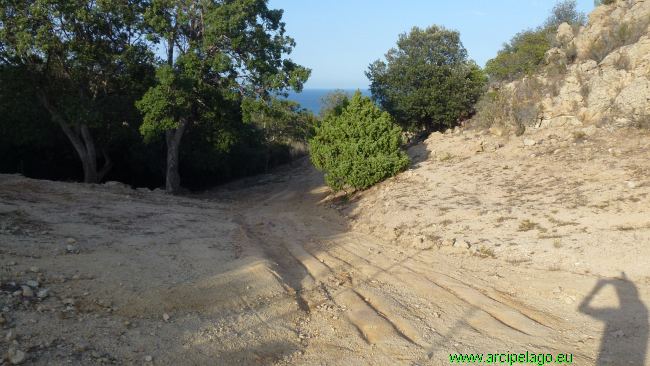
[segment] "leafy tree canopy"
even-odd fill
[[[439,26],[432,26],[425,29],[415,27],[407,34],[401,34],[397,42],[397,47],[390,49],[383,60],[378,60],[371,64],[366,74],[371,82],[370,88],[374,100],[393,116],[398,123],[405,128],[433,130],[452,126],[472,114],[472,107],[482,93],[486,80],[480,68],[473,61],[468,60],[467,53],[461,42],[459,33]]]

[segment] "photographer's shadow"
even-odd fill
[[[649,327],[648,322],[648,310],[640,299],[636,286],[622,273],[621,279],[601,279],[584,299],[579,307],[579,311],[606,323],[602,337],[596,365],[639,366],[646,365],[645,361],[647,349]],[[612,285],[616,292],[620,305],[616,308],[609,308],[592,307],[591,303],[595,295],[608,285]]]

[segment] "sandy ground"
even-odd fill
[[[31,180],[16,176],[0,176],[0,336],[0,354],[7,355],[3,364],[68,365],[122,364],[131,365],[449,365],[449,353],[543,352],[572,354],[575,365],[647,365],[650,253],[650,139],[647,133],[593,129],[537,130],[515,139],[468,132],[445,135],[437,134],[409,150],[415,162],[410,170],[348,200],[329,197],[321,176],[305,161],[271,174],[188,197],[175,197],[111,184],[94,186]]]

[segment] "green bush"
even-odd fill
[[[370,87],[373,99],[379,103],[401,126],[414,132],[423,129],[430,131],[452,127],[473,114],[473,106],[484,91],[487,79],[482,70],[472,61],[468,59],[467,52],[460,40],[460,33],[437,26],[432,26],[425,29],[415,27],[407,34],[400,34],[396,47],[389,50],[384,60],[378,60],[371,64],[366,74],[371,83]]]
[[[329,115],[317,126],[315,135],[310,141],[311,160],[318,169],[325,172],[325,181],[333,190],[338,191],[349,188],[358,189],[364,189],[393,175],[405,168],[409,163],[408,156],[401,150],[402,138],[402,131],[392,120],[389,114],[380,110],[368,97],[364,97],[358,90],[343,110],[340,115]]]

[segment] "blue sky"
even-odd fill
[[[312,75],[305,88],[365,88],[369,85],[364,73],[370,63],[384,55],[388,49],[395,45],[398,34],[406,32],[413,26],[425,27],[429,25],[436,24],[460,31],[462,41],[471,58],[481,65],[494,56],[504,42],[508,41],[516,32],[542,24],[556,1],[551,0],[347,0],[269,0],[269,7],[285,9],[284,18],[288,34],[296,40],[297,46],[291,56],[297,62],[312,69]],[[593,0],[578,0],[578,8],[586,14],[593,9]]]

